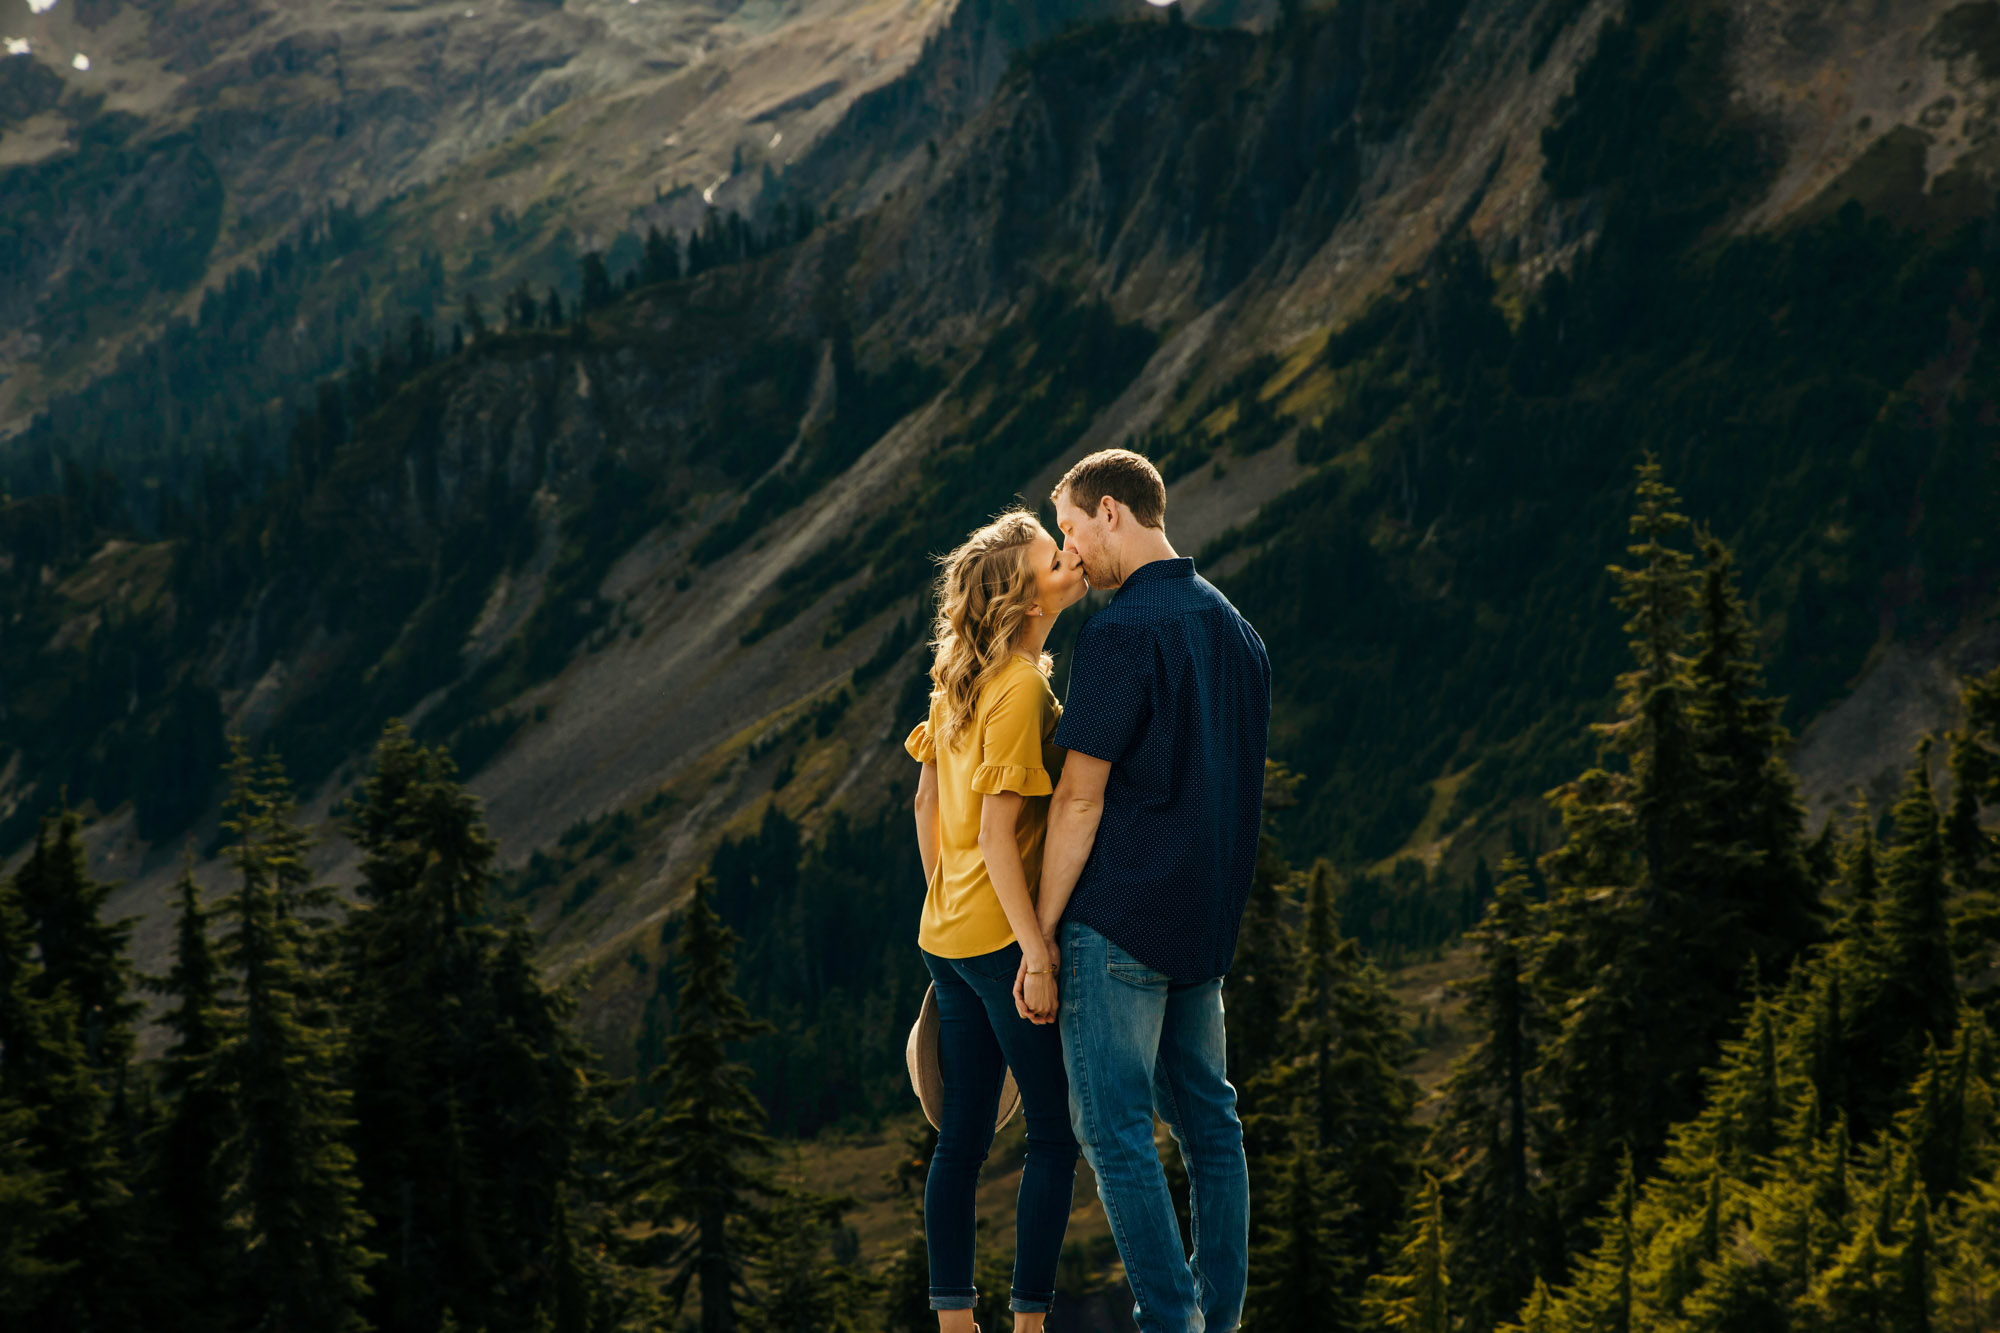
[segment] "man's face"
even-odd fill
[[[1080,561],[1086,580],[1095,589],[1114,589],[1122,583],[1122,570],[1115,554],[1113,534],[1106,525],[1102,502],[1095,511],[1082,511],[1072,501],[1066,489],[1056,503],[1056,514],[1065,552],[1072,554]]]

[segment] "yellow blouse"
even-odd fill
[[[1065,752],[1051,744],[1061,710],[1048,683],[1034,663],[1015,655],[979,699],[973,718],[950,747],[934,743],[932,733],[940,719],[940,705],[934,701],[930,718],[910,732],[905,748],[915,760],[937,765],[939,793],[939,856],[928,886],[919,932],[920,947],[940,957],[963,958],[998,951],[1016,938],[994,891],[978,841],[984,794],[1018,791],[1025,799],[1014,830],[1031,899],[1037,896],[1049,801]]]

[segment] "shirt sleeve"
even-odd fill
[[[1003,681],[993,702],[986,711],[980,739],[980,764],[972,776],[971,787],[975,793],[990,794],[1013,792],[1026,796],[1043,796],[1053,793],[1053,781],[1044,764],[1043,738],[1052,700],[1040,674],[1020,671]]]
[[[908,735],[904,747],[911,757],[921,763],[935,763],[935,747],[930,735],[928,720],[918,724]]]
[[[1143,639],[1098,624],[1095,619],[1084,626],[1072,655],[1069,690],[1055,739],[1057,745],[1112,763],[1122,762],[1142,735],[1151,712],[1146,678],[1152,664]]]

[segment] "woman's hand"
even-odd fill
[[[1024,974],[1021,1002],[1031,1022],[1045,1025],[1054,1021],[1059,1001],[1055,976],[1051,973]]]
[[[1060,950],[1051,937],[1043,941],[1042,957],[1036,958],[1025,948],[1017,972],[1014,993],[1018,1014],[1025,1020],[1044,1025],[1053,1022],[1059,1005],[1057,978],[1060,966]]]

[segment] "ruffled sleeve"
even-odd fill
[[[918,724],[908,735],[904,747],[911,757],[921,763],[935,763],[935,746],[930,735],[928,720]]]
[[[1053,794],[1053,782],[1047,770],[1039,766],[985,764],[976,769],[971,782],[972,791],[979,794],[1018,793],[1025,796],[1043,796]]]
[[[1012,792],[1027,796],[1045,796],[1053,793],[1053,781],[1045,765],[1043,740],[1051,727],[1054,699],[1045,680],[1033,668],[1014,672],[997,685],[992,703],[984,712],[980,749],[980,763],[972,775],[971,790],[981,794]]]

